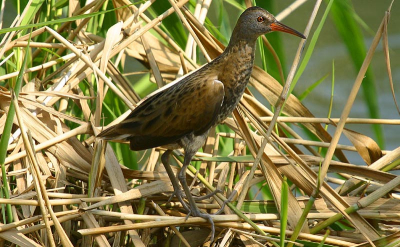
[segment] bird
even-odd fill
[[[285,32],[306,39],[304,35],[276,20],[274,16],[261,7],[254,6],[246,9],[240,16],[233,31],[228,45],[223,53],[207,64],[192,72],[161,88],[142,100],[132,112],[121,122],[102,131],[97,137],[106,140],[122,140],[129,141],[131,151],[143,150],[158,147],[164,147],[168,150],[161,156],[162,163],[166,166],[168,162],[168,157],[173,149],[184,148],[184,158],[183,165],[177,177],[185,193],[183,193],[177,182],[173,183],[174,193],[190,215],[204,218],[211,224],[211,243],[214,238],[215,229],[213,221],[210,215],[199,210],[191,193],[186,181],[186,170],[196,152],[203,146],[211,128],[224,121],[232,112],[238,104],[249,81],[253,69],[257,37],[275,31]],[[188,206],[183,199],[185,196],[188,201]],[[171,181],[177,180],[174,176]]]

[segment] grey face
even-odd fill
[[[261,35],[274,31],[286,32],[297,36],[302,38],[306,38],[302,34],[291,28],[283,24],[276,20],[274,16],[267,11],[262,8],[258,7],[252,7],[245,10],[240,17],[235,28],[234,36],[240,36],[234,38],[239,39],[254,40]]]
[[[254,36],[252,35],[258,36],[272,31],[271,27],[270,25],[276,21],[272,14],[261,8],[257,7],[251,7],[246,10],[240,17],[238,23],[243,34],[249,35]]]

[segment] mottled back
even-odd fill
[[[98,136],[104,139],[122,139],[131,141],[131,149],[136,150],[146,149],[176,143],[182,137],[190,133],[199,135],[207,131],[214,123],[223,101],[224,93],[224,87],[215,74],[206,72],[205,66],[199,71],[186,77],[175,85],[159,92],[147,99],[131,112],[129,116],[120,123],[107,129],[99,134]]]

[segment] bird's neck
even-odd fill
[[[254,62],[255,50],[255,42],[249,42],[246,40],[240,40],[233,43],[231,42],[227,47],[222,55],[225,65],[224,72],[230,72],[228,73],[223,73],[226,75],[233,77],[228,79],[234,83],[247,84],[249,78],[253,67]],[[224,81],[225,84],[228,81]]]
[[[237,63],[246,63],[252,67],[253,65],[253,61],[255,52],[255,48],[257,36],[251,35],[245,35],[246,33],[238,24],[234,30],[230,39],[230,41],[224,52],[225,56],[234,58],[236,59],[232,59]]]
[[[218,78],[224,85],[224,92],[225,90],[224,100],[220,112],[216,121],[218,123],[224,120],[233,110],[237,105],[240,100],[249,81],[253,67],[255,44],[250,44],[247,42],[238,42],[229,46],[228,46],[220,57],[215,60],[216,66],[212,66],[217,69],[216,73]]]
[[[224,52],[219,58],[214,61],[214,63],[219,64],[214,67],[217,68],[218,79],[224,83],[225,93],[225,101],[232,101],[231,103],[235,106],[243,93],[249,81],[253,66],[254,62],[255,48],[255,41],[253,44],[243,41],[241,41],[227,47]]]

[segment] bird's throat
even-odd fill
[[[225,86],[233,89],[238,90],[243,92],[249,80],[252,70],[254,64],[255,48],[255,43],[250,43],[242,41],[232,46],[228,47],[224,52],[223,56],[225,56],[224,61],[225,64],[224,69],[222,72],[222,80]]]

